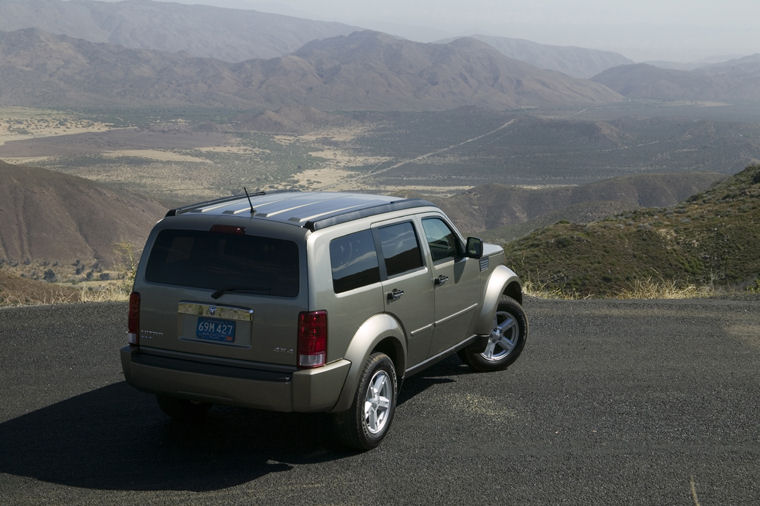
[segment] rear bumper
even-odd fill
[[[212,364],[178,358],[172,358],[145,353],[134,347],[125,346],[120,352],[123,371],[127,382],[138,389],[197,401],[240,406],[273,411],[296,412],[330,411],[335,405],[343,388],[351,363],[346,360],[337,361],[315,369],[274,371],[246,368],[222,364]]]

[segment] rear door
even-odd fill
[[[430,272],[424,260],[422,248],[412,221],[406,220],[393,223],[373,226],[373,234],[381,260],[380,264],[386,312],[395,316],[403,325],[407,338],[408,369],[425,360],[429,355],[431,340],[433,333],[434,299],[433,287],[430,281]]]

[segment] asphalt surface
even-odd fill
[[[378,503],[427,504],[759,504],[760,492],[760,301],[528,301],[524,305],[530,321],[530,336],[521,358],[505,372],[473,374],[454,357],[404,382],[393,428],[379,449],[359,454],[342,451],[330,437],[328,419],[321,415],[276,414],[215,407],[204,426],[188,427],[171,422],[160,412],[153,398],[124,384],[117,350],[125,342],[126,307],[123,303],[0,309],[0,504],[207,503],[280,504],[307,503],[352,504]]]

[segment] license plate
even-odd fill
[[[199,317],[197,322],[196,333],[197,338],[211,341],[231,343],[235,341],[235,321],[204,317]]]

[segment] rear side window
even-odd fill
[[[411,222],[405,222],[379,228],[377,230],[378,237],[388,277],[410,271],[422,267],[422,258],[418,241]]]
[[[378,282],[380,278],[379,265],[372,233],[366,230],[333,239],[330,244],[330,254],[334,293],[339,293]]]
[[[239,290],[258,294],[288,297],[296,297],[299,291],[299,257],[297,245],[291,241],[264,237],[189,230],[163,230],[159,234],[152,248],[146,268],[146,281],[217,290]]]

